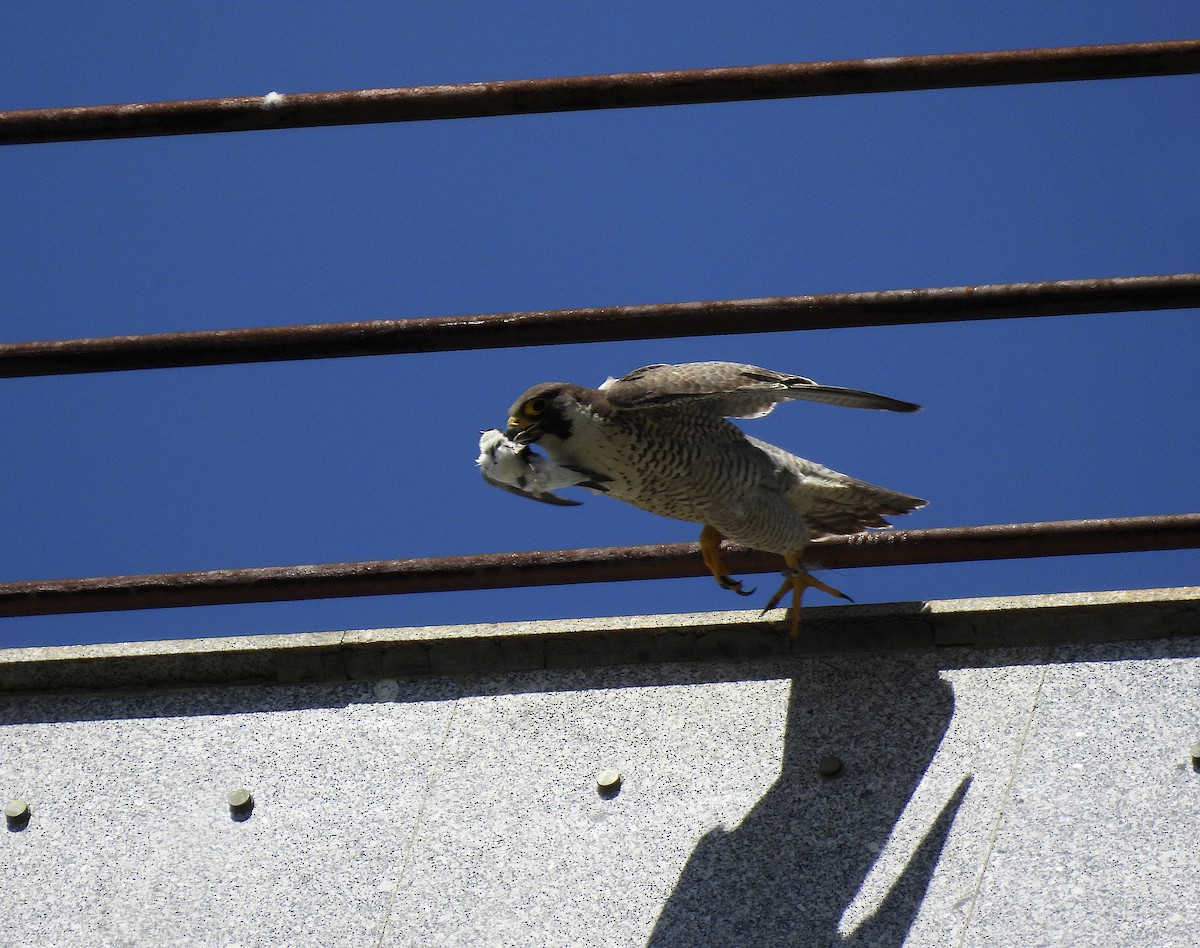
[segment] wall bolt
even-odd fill
[[[7,825],[10,830],[17,831],[24,829],[28,824],[31,814],[30,807],[24,799],[17,798],[8,802],[4,808],[4,812]]]
[[[609,797],[614,796],[619,792],[623,779],[619,771],[612,769],[606,769],[599,774],[596,779],[596,786],[599,793],[603,796]]]
[[[832,777],[840,773],[843,768],[843,763],[837,756],[831,755],[826,755],[819,760],[818,765],[818,771],[820,775],[827,778]]]
[[[243,821],[249,818],[254,806],[254,799],[249,790],[240,787],[233,790],[228,794],[227,799],[231,814],[234,820]]]

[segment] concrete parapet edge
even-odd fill
[[[755,611],[575,619],[251,636],[58,647],[0,649],[0,694],[396,678],[423,675],[485,674],[528,670],[687,661],[728,661],[865,651],[927,650],[950,645],[994,648],[1136,640],[1200,634],[1200,588],[1189,587],[805,608],[801,638],[789,640],[781,609],[764,619]]]

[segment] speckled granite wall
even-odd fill
[[[1200,778],[1187,749],[1200,738],[1200,619],[1171,622],[1171,638],[983,649],[956,647],[715,662],[665,663],[403,679],[0,696],[0,797],[26,800],[30,810],[0,837],[5,900],[0,942],[13,945],[619,946],[788,945],[1030,946],[1043,944],[1149,946],[1195,944]],[[252,812],[232,813],[226,795],[239,786],[252,791]],[[600,792],[596,778],[610,768],[620,773],[620,787]]]

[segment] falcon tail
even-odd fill
[[[825,486],[814,486],[810,480],[807,484],[806,500],[812,506],[805,512],[815,537],[826,535],[850,535],[871,528],[888,528],[893,525],[884,518],[903,515],[925,506],[926,500],[898,492],[839,474],[840,479]]]

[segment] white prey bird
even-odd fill
[[[606,490],[596,475],[561,465],[533,451],[532,446],[512,441],[499,429],[491,429],[481,433],[479,445],[480,454],[476,462],[485,481],[492,485],[531,499],[554,505],[567,506],[579,505],[579,502],[560,497],[552,493],[556,489],[574,486],[583,486],[600,491]]]

